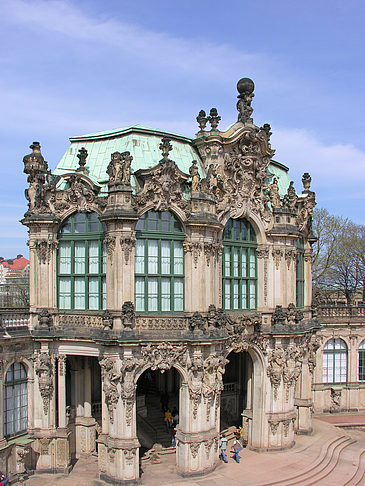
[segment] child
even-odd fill
[[[234,458],[238,464],[239,462],[240,464],[240,460],[239,453],[242,449],[242,447],[240,443],[236,438],[233,443],[232,448],[233,450],[230,452],[234,453]]]

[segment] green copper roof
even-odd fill
[[[163,158],[159,147],[162,137],[169,135],[173,149],[170,153],[171,160],[175,161],[180,170],[188,174],[193,159],[198,161],[201,177],[206,176],[202,167],[202,162],[197,151],[192,144],[193,139],[172,133],[138,125],[108,130],[78,136],[70,137],[71,144],[55,169],[54,174],[61,175],[75,171],[79,166],[79,161],[77,157],[78,152],[83,146],[88,152],[86,167],[89,171],[89,176],[95,184],[102,185],[102,192],[108,192],[105,183],[109,180],[106,170],[111,159],[111,154],[117,151],[122,152],[129,151],[133,157],[131,169],[133,173],[140,169],[145,169],[153,167]],[[279,192],[281,197],[286,194],[290,181],[287,167],[276,161],[272,161],[269,166],[269,173],[278,178]],[[65,183],[60,181],[59,189],[63,189]]]
[[[78,152],[83,146],[88,152],[88,157],[86,161],[86,167],[89,171],[89,175],[93,181],[102,184],[108,181],[106,170],[111,158],[111,154],[117,151],[122,152],[129,151],[133,157],[131,169],[133,173],[140,169],[145,169],[155,166],[163,158],[159,147],[162,137],[168,135],[171,139],[173,149],[170,154],[171,160],[175,161],[181,171],[188,173],[193,159],[201,162],[196,149],[192,146],[189,138],[137,125],[130,127],[99,132],[70,138],[71,144],[54,171],[55,175],[62,175],[66,173],[75,171],[79,165],[79,161],[77,157]]]

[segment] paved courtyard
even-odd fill
[[[311,485],[346,486],[365,485],[365,432],[348,428],[338,428],[330,423],[352,425],[365,424],[365,416],[355,416],[326,416],[314,419],[314,432],[312,436],[296,436],[296,444],[291,450],[277,452],[259,453],[244,449],[241,453],[240,465],[230,458],[228,464],[219,464],[216,470],[205,477],[193,478],[182,478],[176,474],[174,454],[160,456],[161,463],[144,465],[144,470],[141,480],[143,486],[175,486],[184,484],[194,486],[235,486],[239,485],[252,486],[307,486]],[[97,480],[97,457],[80,459],[69,476],[57,475],[58,476],[46,475],[34,476],[27,481],[27,486],[65,486],[71,484],[75,486],[103,486],[107,483]]]

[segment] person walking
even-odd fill
[[[224,434],[223,433],[220,439],[220,445],[219,443],[220,449],[220,460],[222,460],[226,463],[228,463],[228,458],[227,460],[226,452],[228,441]]]
[[[235,439],[232,446],[232,451],[230,451],[234,454],[234,458],[238,464],[239,462],[240,464],[240,460],[239,453],[242,449],[242,447],[239,441],[240,440]]]
[[[170,427],[172,423],[172,415],[170,409],[167,409],[165,412],[164,419],[166,427],[167,432],[169,432]]]
[[[172,447],[176,447],[176,429],[174,425],[171,428],[170,433],[171,431],[171,443]]]

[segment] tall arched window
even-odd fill
[[[61,310],[98,310],[105,309],[106,299],[106,283],[105,279],[106,265],[106,250],[103,241],[105,227],[99,220],[97,213],[76,213],[69,217],[62,226],[58,235],[59,240],[58,263],[58,305]]]
[[[257,246],[255,233],[251,225],[248,221],[241,219],[229,219],[224,230],[223,237],[224,252],[223,253],[223,307],[227,310],[232,310],[255,309],[257,305],[256,295],[257,279],[256,250]]]
[[[359,348],[359,356],[358,373],[358,377],[359,381],[365,381],[365,340],[363,340],[360,345]]]
[[[296,307],[300,308],[304,307],[304,293],[305,289],[304,266],[304,241],[301,237],[296,243],[297,250],[296,275]]]
[[[27,375],[25,367],[20,363],[14,363],[9,368],[5,376],[4,393],[4,436],[7,437],[20,434],[27,431]]]
[[[135,305],[136,311],[145,312],[175,312],[184,310],[184,257],[183,248],[184,232],[181,223],[169,212],[158,212],[150,210],[141,217],[137,223],[136,228],[135,275]]]
[[[345,383],[347,380],[347,344],[341,339],[329,339],[326,343],[323,349],[323,383]]]

